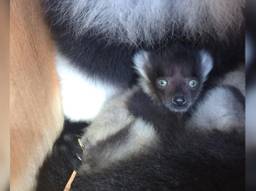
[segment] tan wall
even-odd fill
[[[9,140],[8,117],[8,99],[9,95],[8,88],[8,44],[9,40],[8,36],[9,30],[8,23],[9,25],[9,4],[5,1],[0,0],[0,56],[0,189],[1,191],[5,189],[7,187],[9,174]]]
[[[39,0],[11,0],[10,24],[10,102],[11,157],[11,189],[23,191],[31,190],[38,167],[42,164],[43,159],[52,146],[53,142],[59,133],[62,126],[63,120],[60,104],[58,82],[54,65],[54,50],[53,45],[49,37],[49,32],[42,19],[42,16],[40,11]]]

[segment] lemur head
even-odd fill
[[[204,83],[213,67],[213,60],[210,54],[205,50],[198,50],[189,46],[179,44],[175,44],[167,49],[163,49],[155,51],[147,51],[141,50],[135,55],[133,60],[140,77],[140,84],[145,93],[149,95],[156,103],[163,105],[173,112],[186,112],[197,99],[202,89]]]

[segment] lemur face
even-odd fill
[[[197,99],[201,91],[208,74],[211,70],[213,66],[213,62],[211,56],[205,51],[194,50],[188,46],[175,45],[169,49],[152,52],[140,51],[134,58],[136,68],[139,72],[141,85],[143,89],[156,103],[161,104],[173,112],[186,112],[193,104]]]
[[[202,86],[202,80],[197,76],[189,75],[185,75],[182,70],[182,67],[178,65],[174,65],[168,69],[172,72],[161,75],[159,75],[154,78],[150,82],[150,86],[155,95],[156,101],[162,104],[172,111],[177,112],[186,112],[188,109],[193,103],[198,96]]]

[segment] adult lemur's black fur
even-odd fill
[[[238,63],[243,56],[243,14],[244,0],[207,0],[203,1],[199,0],[163,0],[159,1],[151,0],[143,0],[139,1],[129,0],[125,1],[121,0],[79,0],[75,1],[65,0],[42,0],[45,12],[58,47],[59,51],[57,58],[57,66],[62,86],[63,106],[64,112],[67,117],[73,121],[86,120],[92,120],[99,111],[106,100],[113,95],[128,88],[136,82],[136,75],[132,68],[132,57],[135,52],[142,48],[151,49],[155,50],[156,48],[170,45],[176,40],[186,41],[200,47],[205,47],[213,52],[215,61],[215,66],[213,76],[220,75],[221,72],[232,69],[232,67]]]

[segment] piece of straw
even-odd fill
[[[71,189],[72,184],[77,174],[77,171],[74,170],[71,175],[64,189],[64,191],[70,191]]]
[[[71,189],[72,184],[77,174],[77,171],[74,170],[71,175],[64,189],[64,191],[70,191]],[[78,143],[82,150],[84,150],[84,146],[80,138],[78,139]],[[78,159],[81,160],[80,156]]]

